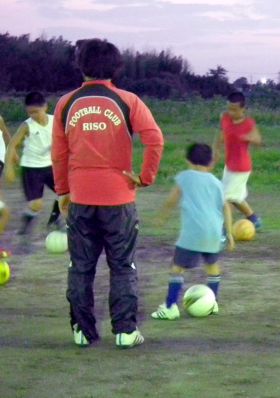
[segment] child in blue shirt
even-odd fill
[[[170,320],[179,319],[180,313],[177,304],[180,292],[184,282],[183,274],[185,269],[190,269],[198,266],[202,260],[206,264],[207,284],[212,290],[217,298],[218,290],[221,277],[220,268],[218,263],[224,224],[227,232],[228,249],[233,251],[234,241],[231,231],[232,221],[230,205],[224,199],[222,183],[210,172],[213,164],[212,150],[208,145],[195,143],[189,146],[186,151],[186,158],[190,169],[180,172],[175,178],[176,185],[172,190],[161,211],[160,223],[164,224],[175,206],[180,202],[181,216],[181,227],[179,237],[176,243],[173,263],[171,267],[168,291],[165,303],[160,305],[157,310],[151,314],[152,318]],[[216,303],[213,313],[218,313],[218,304]]]

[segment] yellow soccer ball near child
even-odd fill
[[[10,280],[11,274],[10,267],[8,263],[4,261],[0,261],[0,285],[4,285],[5,284]]]
[[[249,241],[253,239],[256,233],[255,227],[253,223],[249,220],[245,219],[243,219],[236,221],[233,225],[233,230],[232,228],[233,235],[236,241]]]
[[[206,317],[212,313],[216,302],[215,296],[213,292],[208,286],[202,284],[198,284],[190,287],[185,293],[183,299],[183,306],[186,311],[190,315],[194,317]]]
[[[57,254],[66,252],[68,248],[68,244],[67,235],[65,232],[57,231],[53,231],[48,234],[48,235],[45,241],[45,245],[48,252],[53,254]]]

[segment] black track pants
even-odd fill
[[[126,205],[114,206],[94,206],[75,204],[70,205],[68,220],[68,237],[71,262],[69,267],[67,296],[70,306],[71,326],[77,323],[89,341],[93,341],[97,336],[95,326],[93,285],[98,259],[104,247],[110,271],[110,285],[109,304],[113,333],[132,332],[136,327],[137,301],[137,273],[134,263],[134,259],[138,229],[138,219],[135,204],[131,203]]]

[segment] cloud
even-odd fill
[[[237,15],[236,14],[224,11],[207,11],[209,12],[199,13],[197,14],[198,16],[210,18],[215,20],[223,22],[226,21],[239,19]]]
[[[265,15],[256,13],[253,11],[249,9],[248,10],[244,9],[243,8],[242,12],[234,11],[231,12],[227,11],[211,11],[200,13],[197,14],[197,16],[205,17],[213,19],[220,22],[231,21],[236,21],[244,19],[248,22],[248,20],[259,21],[269,18]]]
[[[210,6],[214,6],[233,7],[239,4],[240,5],[244,6],[245,5],[249,5],[253,4],[253,0],[235,0],[231,1],[225,0],[158,0],[159,3],[167,3],[175,5],[193,5],[198,6],[196,5]]]
[[[61,6],[69,10],[77,10],[81,11],[82,10],[87,11],[91,10],[96,11],[107,11],[115,8],[119,6],[118,5],[111,3],[104,4],[104,2],[101,3],[101,2],[89,0],[65,0],[61,1]]]
[[[54,0],[41,1],[34,0],[1,0],[1,31],[8,31],[12,34],[32,33],[32,39],[45,32],[48,37],[63,35],[64,38],[74,42],[80,38],[97,37],[106,38],[124,49],[130,47],[140,51],[147,49],[170,49],[175,54],[185,56],[193,66],[195,72],[202,73],[218,64],[222,64],[227,69],[244,75],[259,70],[264,74],[268,70],[277,72],[280,64],[280,43],[279,39],[280,13],[280,2],[276,0],[210,0]]]

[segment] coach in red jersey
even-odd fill
[[[95,324],[93,286],[98,258],[104,248],[110,270],[110,283],[109,304],[113,332],[116,336],[116,345],[125,348],[140,344],[145,340],[137,328],[137,274],[134,260],[138,230],[138,220],[135,205],[136,187],[152,185],[156,177],[163,149],[163,139],[161,131],[148,108],[137,96],[129,92],[116,88],[111,81],[122,66],[122,60],[119,50],[106,40],[92,39],[77,42],[77,61],[85,80],[81,87],[63,96],[57,104],[54,121],[52,155],[55,182],[61,210],[67,216],[69,248],[71,261],[69,265],[67,298],[70,303],[71,324],[75,343],[79,345],[90,345],[99,339]],[[145,148],[141,175],[134,175],[132,171],[132,158],[133,142],[132,138],[134,133],[139,134]]]

